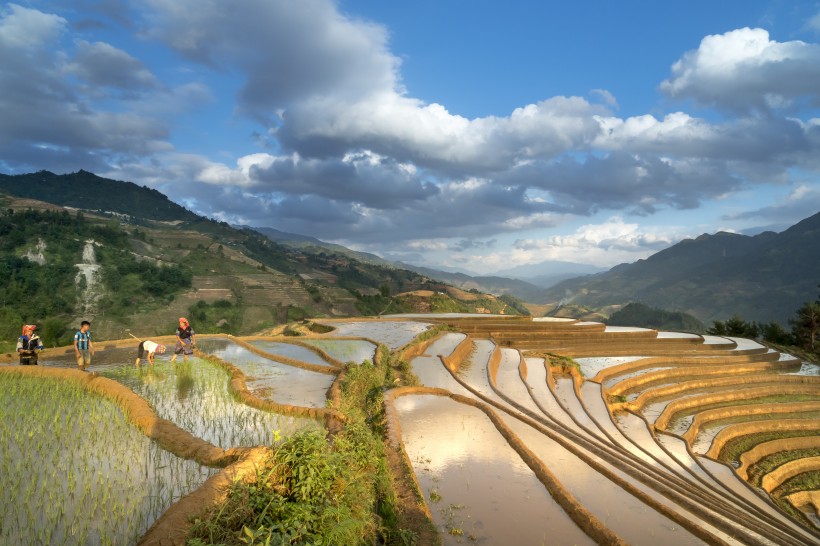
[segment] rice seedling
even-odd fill
[[[0,544],[134,544],[145,531],[175,500],[194,489],[216,471],[177,457],[161,448],[128,423],[122,412],[111,402],[88,392],[78,385],[53,379],[1,375],[0,380],[0,467],[5,480],[0,492]]]
[[[319,424],[311,419],[282,415],[258,410],[245,405],[235,399],[229,389],[229,377],[226,371],[217,365],[194,357],[186,364],[174,365],[166,361],[158,361],[153,367],[145,366],[138,368],[128,365],[102,371],[104,375],[122,383],[147,400],[160,417],[167,419],[196,436],[225,449],[241,446],[273,445],[276,430],[283,436],[289,436],[298,430],[306,428],[318,428]]]

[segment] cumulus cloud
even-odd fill
[[[704,38],[698,49],[683,54],[660,89],[668,96],[724,110],[723,119],[685,111],[620,117],[617,99],[606,89],[593,89],[584,97],[546,97],[501,115],[467,118],[449,105],[420,101],[402,84],[400,59],[391,51],[386,27],[341,13],[333,0],[248,0],[239,4],[190,0],[149,0],[139,3],[77,1],[89,19],[69,25],[65,18],[12,4],[0,12],[0,159],[8,170],[49,167],[59,171],[80,168],[152,185],[201,212],[228,221],[275,227],[330,239],[389,247],[423,239],[441,241],[454,253],[472,251],[504,256],[487,244],[499,234],[555,227],[576,215],[611,214],[651,215],[668,208],[687,209],[761,185],[792,185],[804,175],[820,173],[820,120],[801,118],[820,90],[820,45],[795,41],[776,42],[762,29],[742,29]],[[174,150],[174,119],[192,108],[213,104],[227,122],[252,120],[259,145],[207,157]],[[614,221],[610,227],[625,244],[582,245],[593,237],[593,228],[562,243],[592,252],[605,245],[611,252],[642,253],[651,243]],[[166,55],[161,70],[127,40],[103,42],[90,37],[100,25],[139,33],[140,44]],[[516,252],[554,251],[544,248],[515,248]]]
[[[582,263],[601,264],[630,261],[646,257],[687,237],[682,229],[673,227],[659,228],[642,227],[636,223],[626,223],[621,216],[613,216],[604,223],[582,225],[571,235],[555,236],[544,239],[520,239],[514,242],[514,263],[535,263],[546,260],[567,260],[571,258]]]
[[[672,65],[672,77],[662,82],[660,88],[667,95],[674,98],[692,98],[702,105],[713,106],[731,111],[766,110],[790,105],[797,99],[805,98],[817,104],[820,99],[820,45],[799,41],[779,42],[770,39],[768,31],[758,28],[742,28],[719,35],[711,35],[704,38],[697,49],[684,54],[682,58]]]
[[[126,52],[107,43],[101,42],[90,43],[86,41],[80,41],[77,45],[77,49],[74,61],[65,68],[92,86],[109,87],[132,91],[152,88],[158,85],[158,80],[143,63]]]

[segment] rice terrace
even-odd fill
[[[58,544],[265,544],[369,542],[395,544],[811,544],[820,541],[820,383],[817,366],[742,338],[663,332],[568,319],[452,314],[316,320],[304,336],[201,336],[196,356],[185,365],[158,358],[155,366],[134,367],[130,340],[103,342],[91,374],[73,369],[73,355],[56,350],[45,352],[38,367],[0,365],[0,464],[6,478],[0,495],[1,543]]]

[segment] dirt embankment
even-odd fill
[[[762,477],[761,485],[766,491],[770,493],[789,479],[803,473],[820,470],[820,455],[813,457],[807,457],[794,460],[781,465]]]
[[[820,435],[816,436],[807,436],[783,438],[768,441],[758,444],[751,449],[741,454],[740,459],[741,466],[736,471],[744,480],[748,480],[748,471],[750,467],[766,457],[778,452],[820,448]]]
[[[721,430],[714,438],[710,448],[705,455],[716,460],[728,441],[738,437],[769,432],[804,431],[817,431],[820,435],[820,421],[816,420],[790,419],[778,420],[761,421],[742,423],[731,425]]]
[[[209,479],[201,486],[172,505],[148,530],[138,542],[138,546],[183,546],[186,542],[187,536],[192,524],[191,518],[225,502],[230,486],[237,481],[251,479],[256,475],[258,469],[262,468],[269,453],[269,448],[259,447],[250,449],[237,461]]]
[[[232,341],[251,352],[258,355],[273,361],[315,372],[331,375],[337,374],[342,365],[336,360],[332,358],[323,351],[317,351],[306,344],[297,344],[315,352],[332,365],[328,366],[308,363],[292,358],[274,354],[263,350],[253,345],[247,341],[256,339],[281,342],[281,340],[270,338],[260,337],[240,338],[228,336]],[[286,343],[292,343],[289,339]]]
[[[251,393],[247,387],[245,375],[240,369],[218,357],[197,352],[198,357],[223,367],[230,375],[230,390],[242,403],[260,410],[322,420],[330,431],[338,430],[345,421],[344,415],[334,408],[313,408],[280,403],[261,398]],[[333,397],[333,384],[327,394]]]
[[[693,442],[702,428],[712,422],[725,419],[750,416],[782,414],[798,414],[804,412],[820,412],[820,402],[793,402],[791,403],[756,404],[722,407],[704,411],[696,414],[689,428],[682,436],[689,443]]]
[[[785,396],[818,395],[818,389],[815,385],[797,384],[785,385],[777,383],[773,383],[763,386],[748,388],[741,388],[734,390],[700,394],[672,401],[667,405],[655,421],[654,425],[656,429],[664,430],[678,413],[695,411],[700,407],[704,407],[716,404],[726,404],[770,396]],[[632,409],[639,411],[645,406],[638,400],[630,404]]]

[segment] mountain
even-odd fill
[[[253,229],[233,227],[198,215],[174,203],[160,192],[131,183],[105,179],[84,171],[63,175],[43,171],[24,175],[0,175],[0,302],[0,347],[16,336],[22,322],[42,324],[50,344],[63,342],[80,319],[92,319],[97,340],[126,337],[128,331],[139,336],[166,335],[178,316],[190,316],[198,332],[220,331],[237,334],[254,332],[293,320],[316,316],[344,316],[412,311],[414,307],[395,295],[424,290],[436,292],[437,305],[469,312],[488,305],[473,295],[450,294],[441,283],[390,263],[377,263],[377,257],[303,237],[299,245],[279,243]],[[495,312],[515,312],[515,305],[492,299]]]
[[[704,324],[692,316],[683,312],[666,311],[649,307],[639,303],[630,303],[614,313],[605,321],[607,325],[641,327],[667,331],[686,332],[701,334],[707,330]]]
[[[290,247],[310,251],[314,253],[332,253],[349,257],[365,263],[373,264],[388,267],[396,267],[396,264],[383,259],[375,254],[352,250],[342,245],[326,242],[314,237],[285,232],[269,227],[257,227],[235,226],[241,228],[254,230],[264,235],[272,241]]]
[[[606,271],[605,268],[584,264],[553,260],[549,260],[538,263],[522,265],[507,269],[496,271],[493,276],[512,278],[525,281],[531,284],[544,288],[548,288],[564,280]]]
[[[399,262],[400,266],[435,280],[447,283],[464,290],[475,290],[496,295],[511,295],[526,301],[542,301],[544,294],[544,289],[533,284],[521,280],[492,276],[472,276],[461,273],[452,273],[425,267],[412,265]]]
[[[706,323],[739,314],[745,319],[763,322],[776,320],[784,324],[804,301],[815,299],[820,271],[820,218],[820,212],[777,234],[770,231],[751,236],[722,232],[682,241],[644,260],[617,266],[606,272],[565,281],[546,291],[547,301],[565,304],[576,304],[595,308],[638,302],[655,308],[687,312]]]
[[[131,217],[159,221],[193,221],[199,218],[196,214],[171,201],[159,191],[132,183],[103,178],[82,170],[75,173],[59,175],[46,171],[17,175],[0,174],[0,192],[16,197],[34,199],[63,206],[111,215],[126,215]]]

